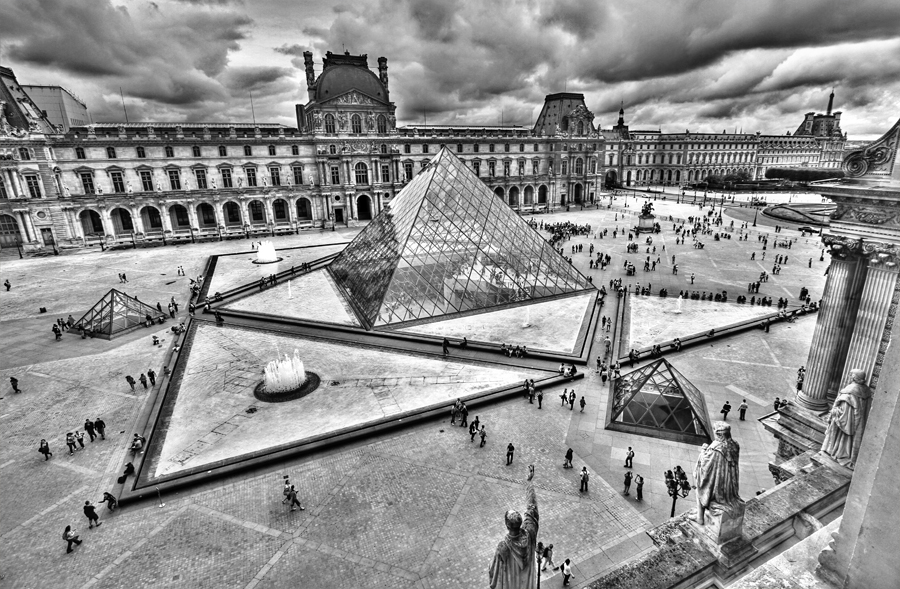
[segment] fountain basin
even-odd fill
[[[299,399],[313,392],[320,386],[321,382],[320,378],[315,372],[306,371],[306,380],[297,388],[281,392],[270,392],[266,391],[265,382],[261,382],[254,388],[254,397],[260,401],[270,403],[277,403],[290,401]]]
[[[283,258],[277,256],[274,245],[271,241],[268,240],[261,242],[257,251],[257,259],[252,262],[255,264],[269,264],[281,261]]]

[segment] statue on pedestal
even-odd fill
[[[738,463],[740,447],[731,437],[731,426],[725,422],[719,421],[714,424],[716,440],[711,444],[702,446],[700,454],[694,469],[694,477],[697,501],[697,523],[704,526],[706,512],[713,504],[726,511],[739,509],[739,470]]]
[[[531,464],[526,482],[526,506],[524,518],[518,511],[510,510],[506,512],[505,519],[508,534],[498,545],[489,570],[490,589],[533,589],[537,587],[539,573],[535,556],[539,519],[536,495],[532,482],[535,467]]]
[[[871,402],[871,391],[866,384],[866,373],[861,370],[855,369],[850,371],[851,382],[839,392],[827,419],[828,423],[821,451],[837,461],[852,466],[857,457]]]

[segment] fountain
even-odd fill
[[[676,314],[680,314],[684,311],[682,311],[683,303],[683,298],[679,297],[676,302],[676,309],[672,312]]]
[[[257,259],[253,262],[256,264],[268,264],[277,262],[282,260],[282,258],[278,257],[274,246],[271,241],[267,240],[260,243],[257,252]]]
[[[283,358],[277,358],[269,362],[265,368],[263,381],[257,385],[254,394],[257,399],[268,402],[282,402],[301,398],[316,389],[321,382],[317,374],[305,370],[304,364],[299,355],[299,351],[295,349],[293,356],[285,354]]]

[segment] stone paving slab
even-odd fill
[[[587,312],[593,297],[593,292],[579,295],[490,312],[477,314],[398,329],[396,331],[460,339],[465,336],[470,340],[496,344],[525,345],[532,349],[569,353],[573,352]]]

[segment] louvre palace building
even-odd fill
[[[365,55],[326,53],[321,73],[316,77],[312,52],[305,52],[308,103],[296,106],[296,128],[278,124],[161,122],[83,124],[82,116],[52,120],[50,102],[61,95],[78,110],[83,104],[62,88],[22,86],[11,69],[0,67],[0,247],[29,252],[48,252],[92,246],[119,247],[294,233],[303,229],[353,225],[374,218],[444,145],[456,154],[501,198],[519,214],[533,214],[571,205],[595,203],[608,188],[691,184],[709,176],[743,172],[760,179],[771,166],[840,168],[846,138],[840,127],[840,112],[832,113],[833,93],[826,114],[808,113],[795,132],[784,135],[737,133],[669,133],[630,130],[621,109],[616,124],[604,129],[578,93],[549,94],[533,126],[397,126],[396,106],[390,99],[387,59],[381,56],[372,70]],[[50,89],[35,99],[33,88]]]

